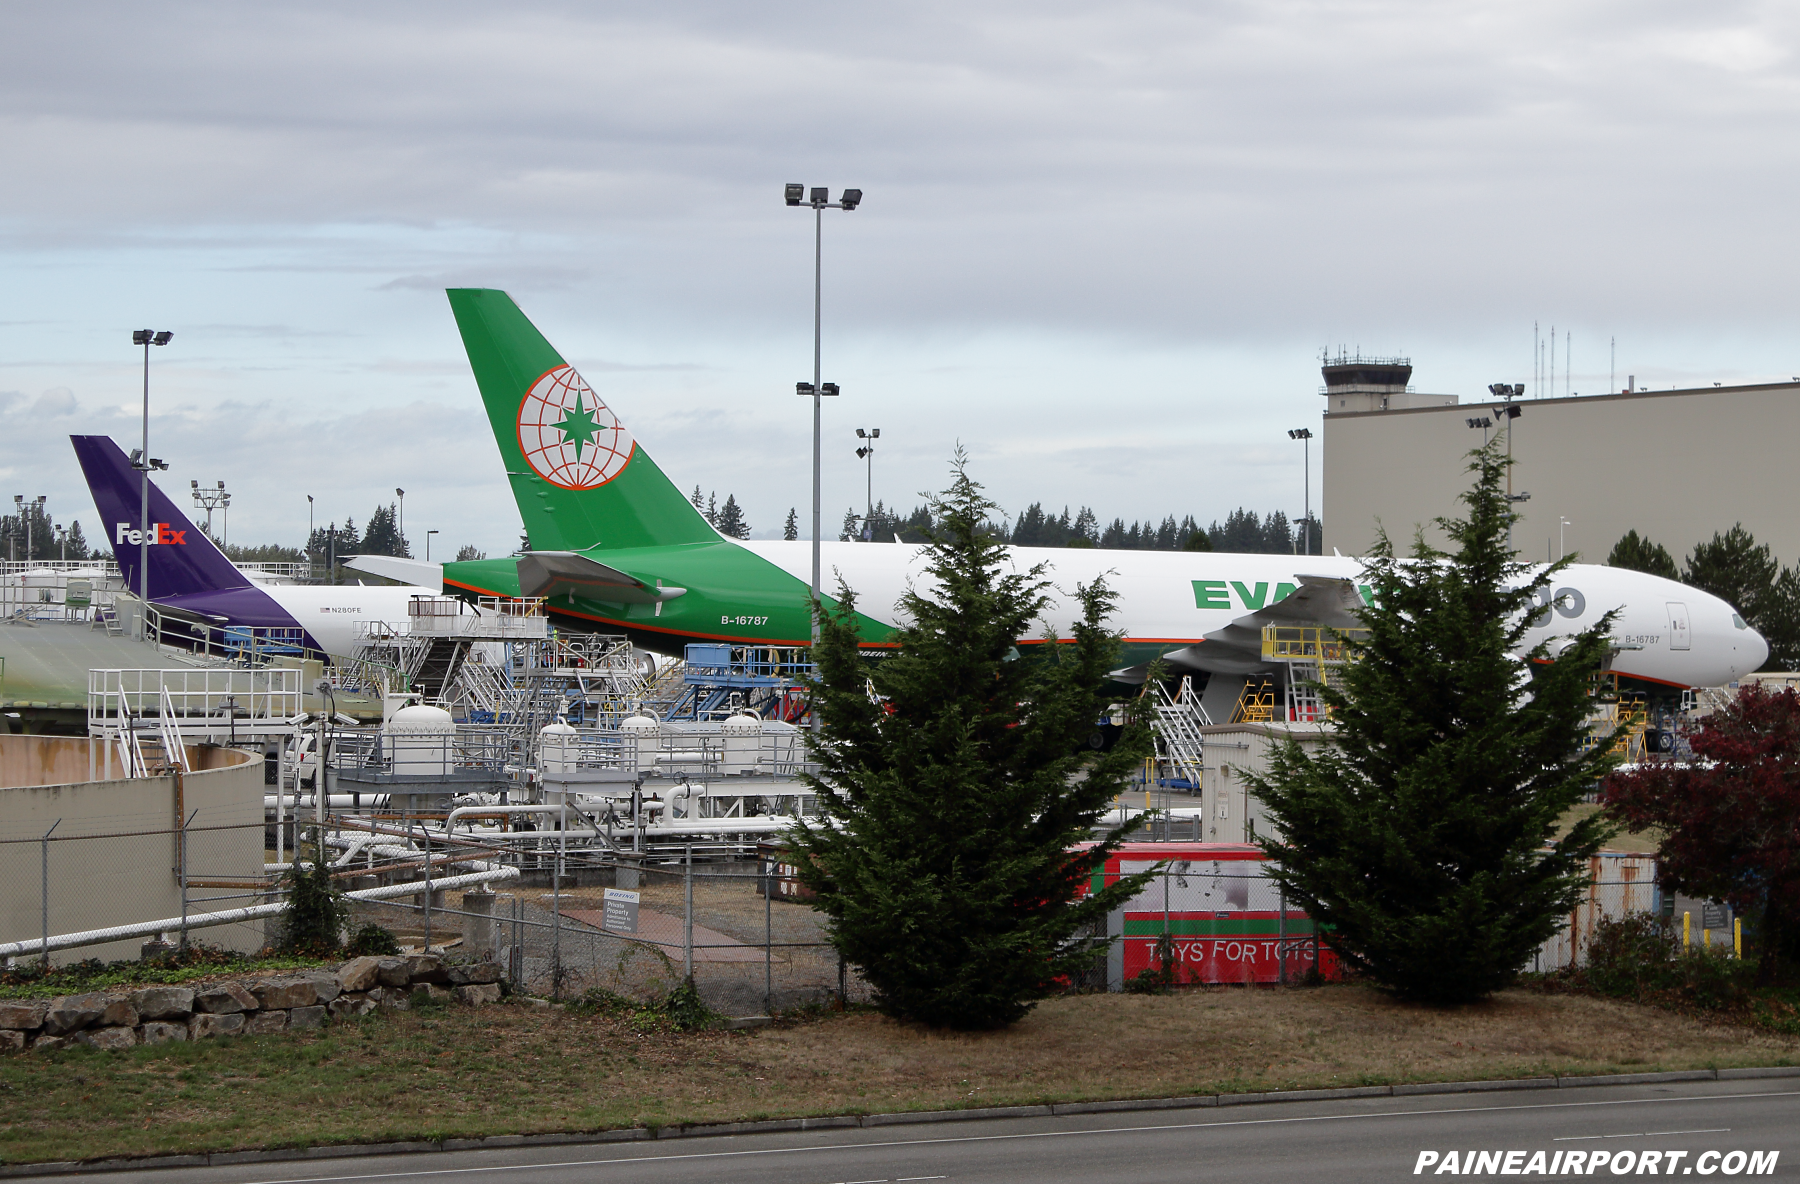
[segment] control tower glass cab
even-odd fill
[[[1419,394],[1409,386],[1413,370],[1409,357],[1365,357],[1340,351],[1337,356],[1322,356],[1321,372],[1325,383],[1319,390],[1327,399],[1326,415],[1380,411],[1417,407],[1453,405],[1459,400],[1453,395]]]

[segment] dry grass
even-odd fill
[[[1050,1000],[1012,1030],[981,1034],[941,1034],[866,1014],[843,1015],[751,1033],[637,1033],[614,1021],[513,1006],[392,1013],[314,1034],[165,1046],[109,1055],[83,1050],[0,1058],[0,1158],[13,1162],[196,1150],[705,1122],[766,1117],[1375,1083],[1787,1063],[1800,1057],[1800,1042],[1598,999],[1510,992],[1480,1006],[1445,1012],[1399,1004],[1359,986],[1309,990],[1213,989],[1166,997],[1090,996]]]

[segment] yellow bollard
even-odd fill
[[[1742,930],[1741,917],[1736,917],[1733,922],[1734,938],[1733,936],[1734,955],[1741,960],[1742,954]]]
[[[1691,912],[1683,911],[1683,947],[1684,951],[1690,947],[1691,943]]]
[[[1703,948],[1710,950],[1710,929],[1703,927],[1702,931],[1703,935]]]

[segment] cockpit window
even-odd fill
[[[1742,630],[1748,628],[1747,624],[1739,614],[1734,613],[1732,616],[1732,621],[1734,628]]]

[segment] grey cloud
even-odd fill
[[[38,416],[66,416],[76,414],[79,408],[73,391],[65,387],[57,387],[42,392],[31,408],[31,414]]]

